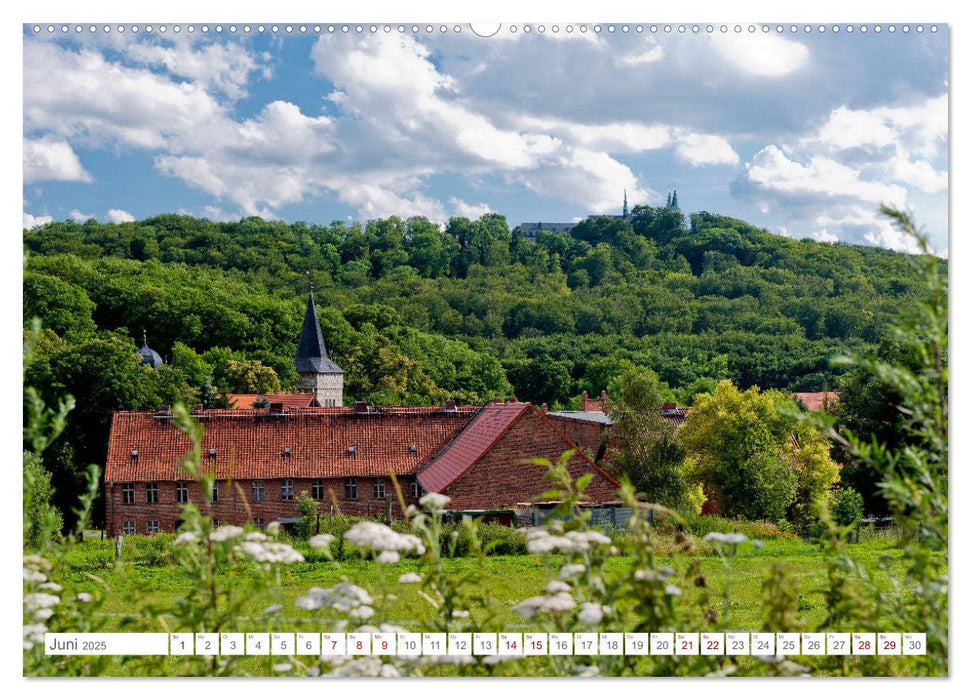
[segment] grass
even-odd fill
[[[678,619],[685,620],[682,631],[717,628],[753,632],[763,629],[762,581],[773,564],[782,562],[799,587],[798,616],[802,629],[816,629],[828,614],[822,593],[827,581],[827,564],[817,545],[796,539],[780,537],[766,540],[761,550],[748,543],[740,546],[732,567],[727,626],[720,597],[729,578],[723,561],[704,544],[694,556],[661,556],[659,564],[680,568],[674,579],[683,590]],[[81,591],[107,593],[98,614],[102,631],[203,631],[176,629],[173,616],[143,615],[143,610],[168,610],[191,591],[193,583],[168,564],[170,543],[160,538],[130,538],[120,564],[115,564],[113,542],[89,541],[71,550],[62,562],[58,577],[69,596]],[[255,595],[220,631],[253,632],[282,631],[328,631],[339,618],[336,612],[315,617],[295,605],[295,600],[312,586],[327,587],[345,579],[371,590],[392,595],[379,598],[377,618],[413,630],[429,630],[428,622],[437,616],[431,604],[417,592],[418,585],[397,584],[399,575],[413,570],[422,573],[423,561],[409,558],[393,565],[382,565],[354,556],[338,562],[310,561],[285,567],[279,585],[284,608],[270,618],[264,615],[266,600]],[[509,610],[512,605],[543,592],[547,574],[540,559],[530,555],[488,556],[482,565],[473,557],[448,559],[443,562],[450,574],[469,577],[471,592],[486,597],[488,607],[474,610],[464,629],[488,631],[527,631],[538,627]],[[870,538],[850,546],[851,555],[885,585],[886,573],[877,565],[881,558],[889,558],[892,572],[896,543],[888,539]],[[184,661],[175,658],[112,662],[106,675],[179,675]],[[543,675],[551,671],[544,660],[524,659],[512,667],[524,675]],[[271,659],[247,658],[240,662],[250,673],[271,674]],[[256,571],[236,571],[233,590],[244,591],[256,581]],[[697,562],[708,587],[698,589],[685,569],[691,559]],[[607,575],[620,575],[630,564],[628,557],[618,556],[608,562]],[[701,623],[707,605],[719,615],[715,625]],[[707,594],[716,601],[713,606],[701,601]],[[433,673],[448,674],[448,667],[438,667]]]

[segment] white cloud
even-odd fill
[[[647,64],[654,63],[662,59],[664,52],[662,46],[656,46],[646,51],[637,54],[621,55],[619,61],[622,65],[629,66],[641,66]]]
[[[83,223],[91,219],[96,217],[92,215],[84,213],[77,209],[73,209],[69,214],[70,218],[74,221],[78,223]]]
[[[771,145],[759,151],[745,167],[744,179],[759,191],[774,194],[782,198],[841,198],[861,201],[877,205],[883,203],[901,206],[906,198],[906,191],[902,187],[863,179],[859,171],[831,159],[814,155],[805,165],[789,158],[777,146]]]
[[[717,34],[710,37],[715,48],[728,62],[744,72],[759,76],[770,77],[779,77],[787,75],[806,65],[809,58],[809,51],[804,44],[772,34],[749,35],[745,34]]]
[[[127,211],[119,209],[109,209],[107,213],[107,218],[110,223],[117,224],[126,223],[135,221],[135,217]]]
[[[675,153],[682,160],[692,165],[718,165],[722,164],[733,165],[739,162],[739,157],[730,143],[724,138],[716,135],[706,134],[688,133],[679,137]]]
[[[816,138],[823,144],[838,149],[872,146],[882,147],[895,143],[896,137],[883,118],[874,111],[862,110],[850,110],[843,106],[831,112],[828,120],[821,128]]]
[[[23,174],[25,183],[49,181],[72,181],[91,182],[92,178],[84,169],[78,157],[68,142],[43,139],[34,140],[26,139],[23,146]]]
[[[487,204],[482,202],[474,204],[468,203],[458,198],[452,197],[449,201],[456,216],[466,217],[470,219],[477,219],[483,215],[495,211]]]
[[[53,222],[53,217],[44,215],[37,216],[24,212],[23,215],[23,228],[30,230],[47,224]]]
[[[889,171],[894,179],[916,187],[926,193],[933,193],[948,189],[948,173],[944,171],[938,172],[927,160],[911,161],[902,154],[898,154],[891,159],[889,166]]]
[[[839,241],[838,236],[829,232],[826,228],[812,232],[811,236],[814,240],[822,242],[835,243]]]

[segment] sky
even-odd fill
[[[651,32],[651,25],[571,25],[507,24],[487,39],[470,31],[394,25],[319,26],[294,24],[292,33],[256,30],[179,25],[110,32],[23,26],[23,215],[25,228],[53,220],[131,221],[173,211],[224,221],[249,216],[316,223],[421,214],[436,222],[493,211],[505,215],[512,226],[525,221],[573,221],[594,213],[620,213],[625,190],[630,204],[662,205],[675,187],[682,210],[723,213],[795,238],[870,244],[908,251],[914,245],[877,212],[883,203],[911,210],[940,255],[948,248],[948,28],[883,31],[813,31],[735,26]]]

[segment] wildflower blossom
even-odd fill
[[[371,617],[374,613],[374,610],[371,606],[363,605],[358,607],[351,610],[349,614],[353,617],[361,619],[366,619]]]
[[[246,541],[255,542],[264,542],[268,540],[267,535],[261,532],[255,531],[246,534],[245,539]]]
[[[28,554],[23,557],[23,565],[33,570],[38,571],[42,570],[49,571],[53,565],[45,558],[36,554]]]
[[[531,553],[549,553],[553,552],[568,553],[588,551],[593,545],[606,545],[611,543],[610,538],[596,531],[572,531],[562,535],[553,533],[545,528],[535,528],[528,531],[526,536],[527,542],[527,550]]]
[[[318,549],[327,549],[334,539],[334,536],[330,534],[322,533],[309,538],[308,543],[311,547]]]
[[[173,545],[179,545],[196,542],[198,538],[196,534],[192,532],[184,532],[179,534],[175,540]]]
[[[452,613],[452,618],[455,619],[470,618],[470,613],[466,610],[454,610]]]
[[[282,525],[277,521],[272,521],[267,526],[267,532],[271,535],[278,535],[282,530]]]
[[[592,677],[599,676],[599,667],[595,665],[589,666],[579,666],[574,669],[574,675],[581,677]]]
[[[269,606],[264,609],[264,615],[270,615],[275,614],[283,609],[283,605],[279,604],[274,604]]]
[[[756,548],[761,549],[764,547],[764,543],[760,540],[759,539],[755,539],[751,541],[753,542],[752,543]]]
[[[675,597],[680,596],[682,593],[681,589],[676,585],[670,584],[665,589],[665,593],[670,596]]]
[[[558,581],[552,581],[547,584],[546,591],[551,594],[561,592],[568,592],[572,589],[570,585],[562,581],[556,580]]]
[[[33,616],[36,620],[45,621],[52,617],[54,613],[53,609],[45,608],[33,611]]]
[[[444,495],[436,493],[428,493],[419,499],[419,503],[431,511],[439,511],[444,509],[452,499]]]
[[[398,583],[404,584],[415,583],[421,583],[421,577],[417,573],[409,572],[402,575],[398,578]]]
[[[93,598],[92,594],[85,592],[79,592],[74,598],[79,602],[84,603],[88,603],[92,602]]]
[[[23,606],[26,611],[35,611],[45,608],[49,608],[59,603],[60,599],[58,596],[47,593],[31,593],[23,597]]]
[[[293,668],[292,664],[288,663],[279,663],[272,666],[273,672],[282,673],[286,673],[292,670]]]
[[[380,657],[370,656],[355,658],[333,669],[327,676],[332,677],[400,677],[398,670],[392,664],[383,664]]]
[[[304,557],[289,545],[284,543],[274,542],[247,542],[242,543],[241,550],[257,562],[272,563],[282,563],[286,564],[304,561]]]
[[[342,582],[329,589],[323,589],[316,587],[311,588],[305,596],[299,597],[296,601],[297,606],[307,610],[312,610],[327,607],[346,613],[370,605],[373,601],[367,591],[360,587],[346,582]]]
[[[572,596],[566,592],[559,592],[554,594],[545,596],[539,596],[527,599],[513,607],[512,610],[516,612],[526,619],[531,618],[539,612],[552,612],[569,610],[574,608],[576,604]]]
[[[719,532],[708,532],[703,538],[703,542],[715,542],[724,543],[726,540],[724,534]]]
[[[413,551],[419,554],[423,554],[425,550],[419,538],[413,535],[398,533],[385,525],[373,522],[359,522],[352,526],[344,536],[345,541],[352,545],[364,548],[370,548],[380,551],[387,551],[406,552]]]
[[[58,584],[54,582],[46,582],[39,586],[40,589],[57,593],[62,591],[62,587]]]
[[[220,542],[235,538],[244,533],[243,528],[231,525],[224,525],[209,534],[210,541],[216,542]]]
[[[748,540],[747,536],[741,533],[732,533],[725,536],[725,541],[726,543],[735,545],[743,543]]]
[[[27,582],[43,582],[47,579],[46,575],[39,571],[33,569],[23,568],[23,580]]]
[[[584,624],[593,625],[597,624],[602,621],[604,610],[602,605],[590,602],[583,602],[581,609],[577,615],[577,619]]]
[[[581,564],[567,564],[562,567],[559,573],[559,580],[565,580],[580,575],[586,571],[585,565]]]
[[[45,634],[48,628],[42,624],[30,624],[23,626],[23,648],[27,650],[31,649],[34,644],[43,644],[45,640]]]
[[[674,569],[669,566],[663,566],[657,571],[665,578],[672,576],[675,572]]]
[[[383,551],[376,559],[377,562],[382,563],[387,563],[391,564],[396,563],[400,560],[400,554],[395,551]]]

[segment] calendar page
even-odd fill
[[[398,7],[381,20],[335,21],[324,6],[280,13],[267,4],[260,16],[221,9],[208,21],[133,21],[76,7],[59,18],[44,12],[22,23],[22,276],[24,359],[23,677],[457,678],[555,677],[948,677],[950,672],[948,521],[949,26],[914,5],[908,21],[775,21],[652,21],[650,6],[579,23],[555,10],[541,21],[468,22]]]

